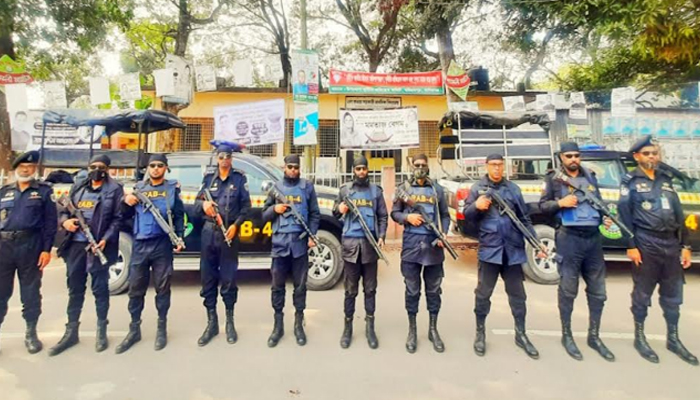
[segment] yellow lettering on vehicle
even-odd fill
[[[240,236],[243,237],[248,237],[252,236],[253,232],[253,225],[252,221],[246,221],[241,224]]]
[[[691,214],[686,218],[685,223],[686,227],[691,230],[695,232],[698,228],[698,220],[696,215],[695,214]]]
[[[272,236],[272,233],[271,222],[267,222],[264,226],[262,232],[264,234],[268,236]]]

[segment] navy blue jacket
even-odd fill
[[[561,208],[557,202],[563,197],[561,196],[563,183],[553,179],[556,171],[552,170],[545,175],[545,186],[539,202],[540,211],[544,215],[555,219],[553,224],[557,229],[561,224],[561,219],[557,216]],[[595,189],[595,196],[602,200],[597,179],[595,173],[580,165],[580,172],[589,182]],[[596,227],[590,230],[598,230],[598,228]],[[601,221],[604,215],[600,214]],[[580,229],[587,230],[582,228],[575,228]]]
[[[275,232],[272,236],[272,257],[284,257],[290,255],[295,258],[301,257],[308,252],[308,237],[299,238],[300,233],[283,233]],[[308,209],[308,219],[307,224],[312,233],[316,234],[319,228],[320,222],[320,211],[314,184],[301,178],[293,185],[286,178],[281,183],[286,186],[291,186],[299,185],[303,180],[305,183],[305,199]],[[274,207],[277,203],[276,199],[269,193],[263,206],[263,220],[273,222],[280,216],[274,211]]]
[[[50,253],[57,230],[57,209],[53,197],[53,190],[50,184],[34,180],[24,192],[20,192],[16,183],[9,184],[0,188],[0,231],[14,231],[31,230],[41,234],[42,238],[42,251]]]
[[[108,260],[107,266],[116,262],[118,258],[118,248],[121,219],[121,208],[120,203],[122,202],[124,193],[122,185],[108,176],[100,188],[98,201],[95,207],[93,218],[90,222],[90,230],[98,243],[102,240],[106,240],[106,246],[103,252]],[[69,195],[74,204],[77,204],[79,198],[83,190],[88,190],[88,187],[92,182],[88,179],[75,184],[70,189]],[[67,220],[75,217],[64,209],[59,212],[59,227]],[[89,257],[87,269],[91,269],[93,257]]]
[[[527,207],[520,189],[516,184],[505,179],[498,183],[493,182],[486,176],[472,186],[463,211],[465,219],[473,220],[479,229],[479,240],[478,259],[485,262],[502,265],[503,261],[504,251],[509,265],[515,265],[527,262],[527,257],[525,251],[524,237],[507,215],[501,214],[495,200],[486,211],[477,210],[475,202],[482,195],[487,195],[489,190],[496,190],[508,205],[513,209],[520,220],[535,237],[536,235],[527,211]]]
[[[444,262],[444,249],[437,246],[432,246],[432,244],[437,237],[435,234],[414,234],[404,228],[401,257],[403,261],[417,263],[425,266],[430,265],[437,265]],[[440,227],[445,234],[449,231],[450,219],[449,211],[443,189],[439,184],[426,180],[426,186],[432,183],[438,203],[436,208],[438,211],[435,215],[435,221],[436,226]],[[409,225],[406,219],[409,214],[418,213],[414,209],[405,204],[399,199],[395,199],[392,206],[391,217],[395,222],[405,226]],[[410,186],[420,187],[416,180],[411,180]]]
[[[233,224],[240,226],[246,219],[251,209],[251,202],[246,176],[240,171],[232,168],[229,173],[225,181],[219,177],[218,172],[205,175],[203,179],[202,186],[196,198],[195,205],[195,213],[204,215],[203,202],[205,201],[204,190],[209,187],[212,198],[217,204],[224,223],[227,228]],[[209,220],[214,220],[209,217],[204,217]]]
[[[666,233],[674,233],[679,238],[681,246],[690,246],[688,229],[685,224],[682,206],[678,195],[673,187],[671,174],[661,170],[656,171],[654,180],[649,179],[645,173],[638,167],[623,177],[618,205],[618,211],[622,222],[626,225],[635,233],[639,229],[655,232]],[[636,236],[628,241],[628,248],[637,248],[641,239]]]

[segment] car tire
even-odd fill
[[[129,266],[132,252],[133,238],[128,234],[121,231],[119,238],[119,253],[117,262],[109,267],[109,291],[111,295],[117,295],[126,292],[129,286],[129,282],[128,278],[129,274]]]
[[[307,285],[307,289],[316,291],[328,290],[334,287],[343,276],[344,264],[342,258],[342,248],[339,239],[329,231],[319,230],[317,235],[321,243],[321,249],[313,248],[309,248],[309,267]]]
[[[543,260],[536,257],[537,250],[526,242],[525,244],[528,262],[522,265],[524,274],[531,280],[536,283],[553,285],[558,283],[560,279],[558,271],[558,264],[553,260]],[[555,252],[555,229],[547,225],[536,225],[534,228],[538,237],[547,247],[549,252]]]

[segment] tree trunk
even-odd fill
[[[189,37],[191,30],[190,14],[188,8],[188,0],[180,0],[177,33],[176,37],[175,50],[174,54],[180,57],[185,57]]]
[[[446,76],[451,61],[455,58],[452,39],[452,35],[449,24],[444,24],[438,31],[436,35],[438,46],[438,53],[441,66],[443,72]],[[461,100],[458,96],[448,89],[446,88],[449,102],[460,102]]]
[[[289,81],[292,74],[292,68],[291,61],[289,55],[289,50],[285,51],[281,51],[280,55],[283,72],[283,77],[280,83],[280,87],[287,88],[289,85]]]
[[[381,61],[379,58],[379,54],[378,48],[377,50],[372,52],[368,54],[369,58],[369,72],[374,73],[377,71],[379,65],[380,65]]]
[[[9,171],[11,164],[11,133],[9,115],[7,109],[7,103],[6,96],[4,91],[0,91],[0,168]],[[12,21],[4,21],[0,26],[0,57],[7,55],[14,59],[16,56],[14,49],[14,43],[12,37]],[[0,185],[4,183],[0,181]]]

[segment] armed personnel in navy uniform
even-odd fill
[[[614,361],[615,357],[600,339],[599,332],[604,304],[607,297],[605,283],[606,269],[599,226],[604,222],[609,223],[609,219],[602,216],[582,194],[554,177],[557,173],[564,174],[567,180],[576,187],[588,191],[594,196],[601,199],[597,180],[594,173],[581,165],[581,155],[578,145],[573,142],[566,142],[561,144],[559,156],[563,167],[561,171],[550,171],[545,178],[545,188],[539,203],[542,214],[556,217],[556,252],[564,258],[558,265],[560,278],[558,293],[558,300],[562,330],[562,345],[570,356],[581,361],[583,357],[574,340],[571,328],[571,318],[575,299],[578,293],[579,277],[583,277],[586,284],[589,312],[588,345],[608,361]]]
[[[470,187],[470,193],[463,210],[465,219],[474,221],[479,230],[479,241],[478,258],[479,262],[478,279],[475,295],[476,335],[474,345],[475,354],[482,356],[486,353],[485,332],[485,320],[490,311],[491,303],[490,299],[499,275],[502,277],[515,323],[515,343],[534,359],[539,358],[539,353],[527,337],[525,328],[526,308],[526,294],[523,282],[524,277],[521,265],[527,262],[524,244],[524,237],[510,218],[501,212],[496,204],[492,204],[491,190],[497,192],[531,233],[536,236],[535,232],[527,213],[527,206],[518,186],[504,178],[504,160],[501,154],[493,154],[486,157],[487,175]]]
[[[195,213],[204,214],[205,222],[201,235],[201,255],[200,268],[202,288],[200,293],[204,300],[203,304],[207,311],[208,323],[198,342],[198,346],[204,346],[219,333],[218,315],[216,309],[218,292],[220,294],[226,309],[226,335],[228,344],[235,344],[238,338],[234,323],[234,308],[238,295],[237,279],[239,246],[238,227],[246,220],[251,208],[251,201],[246,177],[242,172],[232,167],[232,154],[240,148],[236,143],[220,142],[216,148],[218,167],[216,171],[205,176],[195,204]],[[205,200],[206,189],[210,191],[213,202]],[[222,233],[222,226],[226,233]]]
[[[179,252],[183,249],[181,245],[174,246],[168,234],[156,221],[152,211],[139,201],[137,196],[132,193],[124,196],[124,200],[121,206],[124,223],[133,222],[133,241],[129,272],[129,299],[128,308],[131,318],[128,335],[116,349],[117,354],[125,352],[141,339],[141,318],[152,269],[155,291],[156,289],[155,303],[158,313],[157,330],[154,348],[159,351],[167,345],[167,317],[171,302],[171,278],[173,270],[173,251]],[[184,230],[184,208],[180,195],[180,184],[175,180],[164,179],[168,165],[167,157],[163,154],[152,154],[149,159],[147,179],[136,184],[135,190],[150,199],[158,213],[169,223],[171,229],[178,238],[182,239]]]
[[[344,328],[340,343],[342,348],[349,348],[352,338],[353,319],[355,310],[355,301],[358,294],[360,277],[363,282],[364,298],[366,317],[366,335],[370,348],[378,348],[378,340],[374,329],[375,303],[377,283],[378,255],[366,237],[357,216],[351,213],[344,201],[346,197],[355,204],[380,248],[383,247],[386,234],[388,214],[381,187],[369,182],[367,160],[363,155],[353,161],[354,180],[342,186],[334,205],[333,212],[336,217],[343,220],[342,242],[345,278],[344,283],[345,290],[344,311],[345,315]]]
[[[102,264],[97,256],[91,250],[87,250],[88,240],[85,234],[79,228],[78,219],[64,208],[59,213],[59,223],[68,233],[66,240],[59,249],[59,256],[63,258],[67,265],[67,282],[69,293],[67,309],[68,321],[64,335],[56,345],[50,349],[49,355],[54,356],[77,344],[79,340],[79,322],[84,302],[88,273],[92,279],[92,292],[95,299],[97,319],[97,328],[95,349],[98,353],[108,348],[107,329],[110,294],[108,285],[109,277],[109,267],[117,261],[121,215],[120,205],[123,195],[122,185],[111,178],[108,172],[111,161],[107,155],[96,155],[89,162],[88,178],[73,185],[68,193],[72,202],[82,213],[98,246],[104,253],[108,263]]]
[[[26,322],[25,346],[30,354],[40,352],[43,346],[37,335],[36,329],[41,310],[41,286],[42,272],[51,259],[50,253],[57,230],[56,220],[57,216],[56,204],[53,199],[53,191],[50,185],[36,180],[37,164],[41,155],[36,151],[29,151],[17,157],[12,164],[16,182],[0,187],[0,326],[4,320],[8,310],[8,302],[12,295],[16,271],[19,280],[21,299],[23,305],[22,314]]]
[[[634,233],[634,238],[629,240],[627,254],[634,264],[632,272],[634,285],[631,310],[634,317],[635,329],[635,337],[634,346],[643,358],[655,363],[659,363],[659,357],[649,345],[645,338],[644,325],[653,292],[657,284],[659,285],[659,301],[667,326],[667,348],[691,365],[698,365],[698,359],[686,349],[679,339],[678,326],[683,295],[684,276],[682,270],[691,267],[691,253],[688,231],[684,223],[684,215],[678,194],[674,191],[671,174],[659,169],[659,147],[652,142],[651,136],[647,135],[634,144],[630,149],[639,166],[623,178],[618,206],[621,219]]]
[[[429,315],[429,338],[436,352],[443,352],[445,347],[437,329],[437,320],[441,305],[441,285],[444,274],[443,264],[445,257],[442,243],[438,241],[434,247],[433,242],[438,238],[424,222],[423,217],[414,209],[397,197],[392,205],[391,219],[404,226],[403,240],[401,256],[401,270],[405,283],[405,304],[409,321],[409,327],[406,348],[409,353],[414,353],[417,348],[417,332],[416,321],[421,291],[421,271],[425,285],[426,298]],[[404,184],[403,188],[412,199],[425,210],[428,217],[444,232],[448,232],[450,221],[449,212],[442,187],[429,179],[428,158],[422,153],[412,159],[413,178]]]
[[[274,323],[273,330],[268,340],[268,347],[275,347],[284,334],[283,325],[286,281],[291,274],[294,286],[293,299],[295,313],[294,332],[297,344],[301,346],[305,345],[307,340],[304,328],[304,312],[306,305],[306,287],[309,265],[308,249],[316,245],[307,235],[302,225],[298,223],[294,216],[288,213],[289,205],[281,204],[271,191],[268,196],[263,207],[263,220],[272,222],[272,264],[271,268],[272,280],[271,300],[274,311]],[[283,180],[276,183],[274,189],[291,202],[304,220],[312,234],[316,235],[320,222],[320,212],[314,185],[310,182],[300,177],[300,160],[298,155],[289,155],[284,158],[285,167]]]

